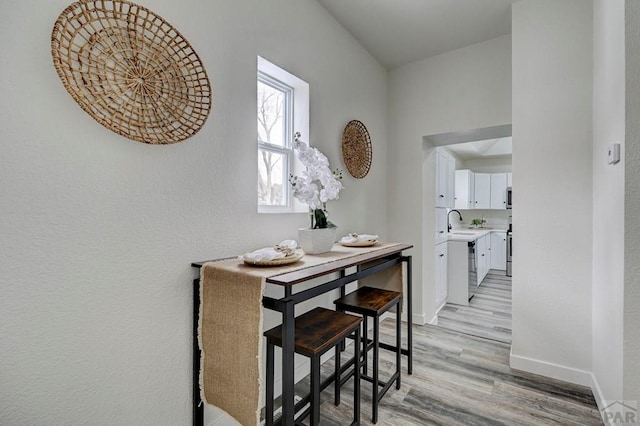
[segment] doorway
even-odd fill
[[[508,239],[512,230],[512,212],[510,200],[512,184],[512,148],[511,125],[491,127],[426,136],[425,140],[435,153],[435,180],[424,179],[425,185],[432,185],[434,194],[435,224],[425,224],[425,245],[434,244],[435,266],[430,273],[434,275],[435,317],[431,324],[453,331],[511,344],[511,277],[507,275]]]

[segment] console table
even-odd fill
[[[402,347],[402,354],[408,357],[408,373],[412,375],[412,363],[413,359],[412,348],[412,256],[403,255],[403,251],[410,249],[413,245],[390,243],[379,243],[379,246],[345,251],[343,247],[336,245],[334,249],[339,253],[333,257],[320,255],[306,255],[304,259],[313,259],[307,266],[302,261],[300,267],[266,277],[265,284],[270,285],[281,286],[285,292],[282,298],[262,297],[262,307],[282,313],[282,425],[293,426],[295,409],[294,398],[294,345],[295,305],[333,290],[340,289],[342,296],[345,292],[345,286],[349,283],[367,278],[398,265],[406,264],[406,288],[405,293],[407,309],[407,347]],[[198,319],[200,308],[200,278],[193,280],[193,320],[193,425],[199,426],[203,425],[203,403],[200,397],[200,349],[198,343]],[[295,292],[297,284],[326,277],[327,281],[307,289]],[[200,268],[209,261],[191,263],[194,268]],[[347,269],[356,267],[356,271],[347,274]],[[329,378],[323,386],[329,385],[331,378]],[[381,344],[381,347],[389,348],[389,345]],[[223,261],[241,261],[229,259]]]

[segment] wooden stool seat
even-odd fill
[[[295,405],[296,413],[310,401],[310,407],[295,420],[296,424],[300,423],[304,418],[310,415],[310,425],[315,426],[320,424],[320,392],[333,381],[338,390],[342,382],[340,364],[340,343],[348,336],[355,332],[356,345],[355,347],[356,359],[352,372],[345,380],[354,375],[354,417],[352,425],[360,425],[360,331],[361,317],[334,311],[319,307],[301,315],[295,319],[294,349],[296,353],[309,357],[311,361],[311,374],[310,393]],[[278,326],[263,333],[267,340],[266,399],[265,415],[266,425],[270,426],[274,425],[274,346],[282,347],[282,326]],[[321,356],[332,348],[335,348],[335,362],[337,367],[332,377],[321,383],[320,378]],[[339,405],[339,397],[334,404]]]
[[[359,327],[362,319],[359,317],[338,312],[322,308],[316,308],[296,318],[295,323],[295,351],[306,356],[311,356],[324,353],[328,350],[332,348]],[[263,333],[270,341],[278,347],[282,347],[282,326],[278,326]]]
[[[401,309],[402,293],[388,290],[364,286],[349,294],[334,301],[337,310],[343,312],[347,311],[363,315],[363,322],[362,341],[363,345],[362,354],[363,359],[361,363],[363,370],[362,379],[369,381],[373,384],[372,413],[372,423],[377,423],[379,402],[389,389],[394,381],[398,390],[401,386]],[[396,353],[396,370],[387,382],[379,381],[379,349],[381,345],[379,338],[379,332],[380,316],[395,306],[396,308],[396,342],[395,346],[384,345]],[[373,349],[373,377],[367,376],[367,355],[369,349]],[[367,317],[372,317],[374,322],[373,339],[371,343],[367,337]],[[339,390],[335,390],[338,397]]]
[[[402,293],[370,287],[362,287],[357,290],[335,301],[336,307],[340,310],[345,310],[369,316],[378,316],[387,311],[393,306],[397,304],[402,297]]]

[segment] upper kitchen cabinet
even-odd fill
[[[448,208],[453,208],[455,204],[455,180],[456,162],[454,158],[450,156],[447,156],[447,190],[446,195]]]
[[[435,207],[454,208],[455,168],[455,159],[441,149],[436,149],[436,182]]]
[[[507,209],[507,188],[508,184],[507,173],[492,173],[490,176],[490,209]]]
[[[474,173],[470,170],[464,169],[466,170],[455,170],[455,197],[454,204],[456,209],[475,209],[475,188]]]
[[[475,209],[491,209],[491,174],[487,173],[475,173],[474,180],[475,185],[474,192],[474,203]]]

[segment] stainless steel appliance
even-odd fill
[[[477,286],[477,273],[476,256],[476,252],[475,241],[470,241],[472,242],[468,242],[468,300],[470,301],[474,296],[476,292]]]
[[[507,261],[506,266],[507,264],[507,270],[506,275],[510,277],[512,276],[512,231],[507,232],[507,244],[506,253]]]
[[[512,187],[508,187],[507,189],[506,198],[506,208],[508,209],[512,209]]]

